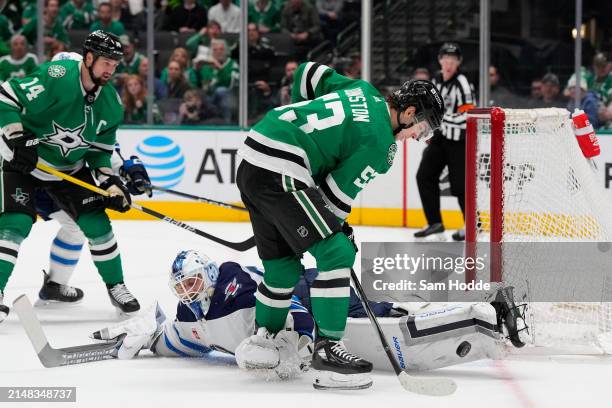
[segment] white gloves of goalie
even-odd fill
[[[312,357],[313,343],[309,336],[302,335],[290,329],[283,330],[275,335],[271,334],[264,328],[259,328],[257,333],[243,340],[236,349],[235,355],[238,366],[243,370],[252,371],[273,371],[279,378],[284,379],[294,378],[302,372],[307,371]]]
[[[166,319],[166,317],[156,301],[152,306],[135,317],[124,321],[114,326],[104,328],[93,333],[91,337],[97,340],[111,340],[122,337],[124,338],[118,345],[117,353],[116,357],[120,359],[130,359],[137,355],[143,349],[150,349],[157,339],[163,332],[162,324]]]

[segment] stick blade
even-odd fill
[[[451,395],[456,391],[457,387],[456,383],[452,379],[442,378],[434,378],[414,377],[403,371],[398,376],[399,381],[407,391],[422,395],[435,396],[446,396]]]

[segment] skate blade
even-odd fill
[[[354,390],[367,389],[373,385],[373,381],[368,373],[354,374],[347,375],[329,371],[315,370],[315,377],[313,381],[313,388],[320,390]]]
[[[432,234],[426,237],[423,237],[415,238],[415,242],[443,242],[447,241],[447,238],[445,232],[440,233]]]
[[[8,314],[4,313],[5,312],[0,312],[0,323],[4,321],[7,318]]]
[[[122,310],[118,307],[113,305],[115,309],[116,314],[119,320],[126,320],[130,318],[135,317],[141,311],[139,310],[132,312],[126,312]]]
[[[51,309],[69,307],[82,303],[83,299],[76,301],[72,302],[68,302],[53,300],[50,299],[46,300],[39,298],[34,302],[34,307],[47,308]]]

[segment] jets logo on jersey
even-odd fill
[[[239,289],[241,285],[238,283],[236,278],[234,278],[231,283],[227,286],[224,292],[225,296],[224,302],[225,301],[227,301],[229,297],[235,296]]]
[[[28,193],[24,193],[20,187],[15,190],[15,194],[10,195],[15,201],[16,202],[21,205],[26,206],[30,199],[30,197]]]
[[[82,133],[85,127],[85,123],[73,129],[63,127],[54,122],[53,123],[54,133],[44,135],[45,139],[43,143],[50,145],[59,147],[62,155],[66,157],[72,152],[79,149],[87,149],[90,145],[82,138]]]
[[[54,78],[59,78],[64,76],[66,72],[66,68],[60,65],[52,65],[48,67],[48,75]]]

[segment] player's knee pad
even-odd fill
[[[28,214],[16,212],[5,212],[0,215],[0,240],[7,240],[13,242],[19,243],[29,235],[33,224],[33,220]]]
[[[266,260],[262,261],[265,271],[264,278],[264,282],[266,286],[274,288],[293,288],[299,280],[303,268],[299,258],[296,256],[290,256],[281,258]]]
[[[112,232],[110,221],[104,210],[97,210],[85,212],[79,216],[77,223],[84,235],[90,240],[96,240],[107,235]]]
[[[317,264],[317,268],[321,271],[328,271],[346,268],[352,268],[355,260],[355,250],[353,244],[343,232],[338,232],[322,240],[312,246],[307,250],[315,257]]]

